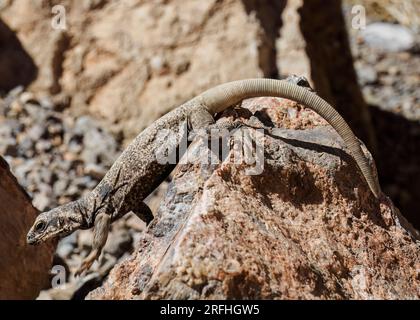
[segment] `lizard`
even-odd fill
[[[154,218],[150,208],[142,201],[167,178],[177,163],[159,163],[155,151],[169,143],[167,139],[159,136],[159,131],[169,128],[179,141],[188,133],[212,127],[215,123],[214,116],[219,113],[247,98],[266,96],[279,97],[293,100],[313,110],[325,119],[343,139],[349,153],[354,159],[374,197],[379,198],[382,194],[377,176],[363,152],[359,141],[341,115],[326,101],[310,90],[288,80],[266,79],[246,79],[225,83],[212,88],[186,102],[158,119],[140,133],[128,146],[114,163],[104,177],[92,191],[76,200],[39,214],[27,235],[27,244],[37,244],[57,236],[62,237],[70,234],[76,230],[93,228],[94,235],[91,251],[83,261],[76,274],[80,274],[89,269],[95,260],[99,258],[106,241],[111,223],[132,211],[148,224]],[[187,132],[181,129],[180,123],[186,123]],[[177,147],[176,142],[171,150]]]

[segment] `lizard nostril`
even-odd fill
[[[30,234],[28,234],[26,240],[28,244],[33,244],[34,242],[33,236]]]

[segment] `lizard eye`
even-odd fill
[[[47,224],[43,221],[39,221],[35,226],[35,228],[34,228],[36,232],[41,232],[45,229],[46,225]]]

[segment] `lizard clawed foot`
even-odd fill
[[[197,130],[193,131],[189,134],[188,139],[191,141],[197,138],[200,138],[204,140],[208,140],[223,139],[228,138],[232,135],[231,131],[235,131],[245,125],[239,120],[235,120],[234,122],[225,121],[223,122],[210,125],[206,128],[201,128]]]
[[[75,276],[79,276],[83,274],[86,271],[88,271],[94,262],[94,261],[98,259],[100,255],[100,252],[97,252],[97,250],[93,250],[82,262],[81,266],[79,268],[75,273]]]
[[[88,270],[92,265],[94,261],[98,259],[105,244],[107,239],[109,228],[111,221],[111,217],[106,214],[98,214],[95,219],[94,228],[94,236],[92,249],[90,253],[83,261],[79,269],[76,271],[75,276],[80,276],[83,272]]]

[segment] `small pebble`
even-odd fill
[[[85,174],[95,179],[100,180],[103,178],[106,172],[106,170],[101,166],[96,164],[90,163],[89,163],[84,167]]]
[[[48,198],[45,194],[39,193],[38,193],[34,195],[33,200],[33,204],[38,210],[43,211],[49,206],[50,202],[49,197]]]

